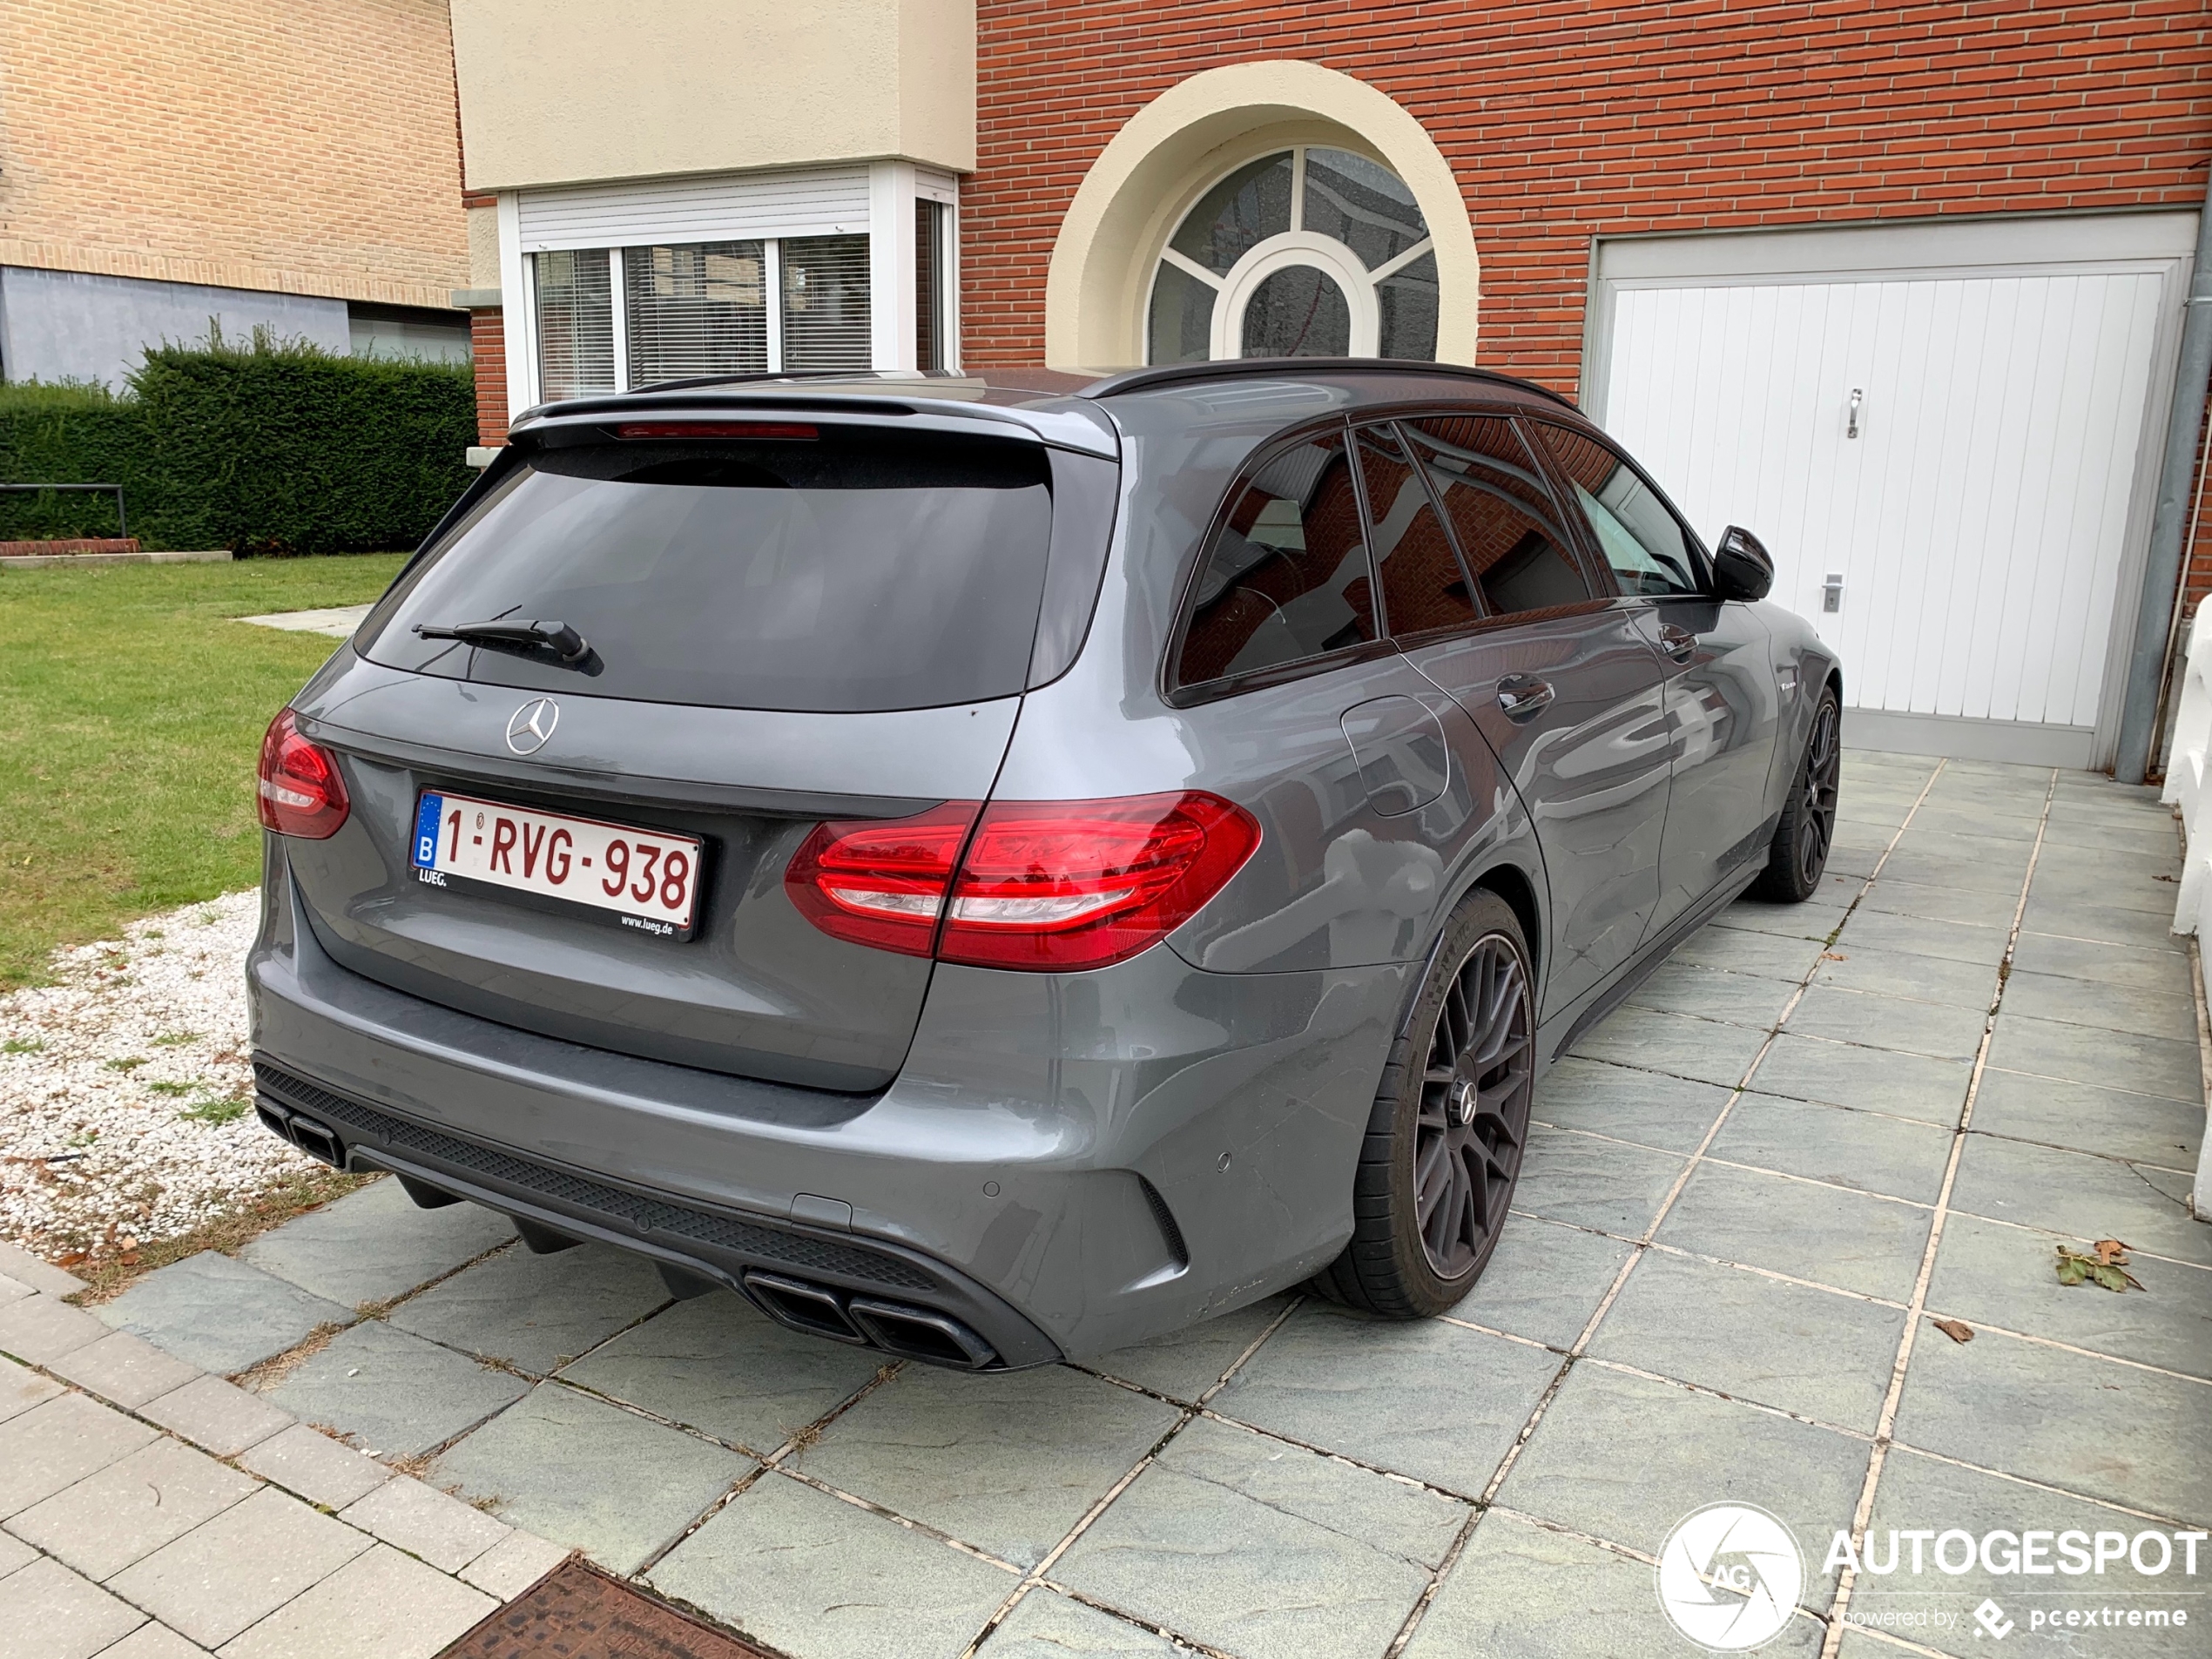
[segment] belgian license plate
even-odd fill
[[[411,859],[419,882],[441,887],[457,879],[563,900],[608,914],[607,921],[661,938],[688,939],[692,934],[702,851],[699,839],[517,806],[462,795],[425,792],[420,799]]]

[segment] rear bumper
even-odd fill
[[[264,925],[248,968],[258,1081],[274,1126],[300,1117],[337,1136],[342,1161],[392,1170],[555,1231],[634,1249],[695,1275],[743,1287],[778,1318],[792,1313],[759,1288],[763,1272],[826,1291],[840,1319],[855,1297],[944,1314],[984,1339],[997,1366],[1099,1353],[1248,1303],[1302,1279],[1333,1257],[1351,1231],[1351,1176],[1408,968],[1236,975],[1202,973],[1163,948],[1096,974],[1048,975],[939,968],[902,1074],[880,1096],[826,1095],[644,1061],[515,1030],[395,990],[333,963],[295,907],[279,853],[269,860]]]

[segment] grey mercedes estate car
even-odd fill
[[[341,651],[272,725],[260,765],[266,910],[249,966],[259,1112],[269,1129],[333,1164],[394,1172],[425,1205],[466,1198],[509,1214],[533,1249],[599,1240],[651,1257],[678,1296],[726,1285],[787,1325],[948,1366],[1013,1368],[1111,1350],[1300,1284],[1386,1317],[1434,1314],[1469,1291],[1505,1228],[1538,1078],[1676,944],[1739,894],[1801,900],[1820,879],[1838,801],[1839,664],[1804,624],[1763,600],[1772,566],[1742,530],[1709,551],[1636,465],[1564,401],[1514,379],[1446,366],[1291,359],[1157,368],[1104,379],[770,379],[693,383],[533,410]]]

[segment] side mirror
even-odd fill
[[[1714,556],[1715,596],[1724,601],[1755,602],[1765,598],[1771,588],[1776,570],[1771,557],[1756,536],[1739,526],[1730,526],[1723,534]]]

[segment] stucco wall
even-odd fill
[[[483,190],[895,156],[963,171],[974,165],[974,6],[972,0],[728,0],[704,6],[689,0],[454,0],[451,7],[469,187]]]
[[[444,307],[467,280],[469,250],[459,194],[449,35],[442,0],[50,0],[0,6],[0,264],[404,305]]]

